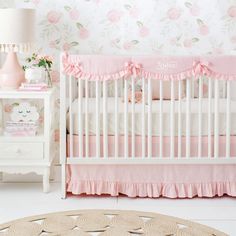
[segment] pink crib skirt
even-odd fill
[[[232,196],[236,196],[236,165],[159,165],[132,165],[67,165],[67,191],[76,194],[109,194],[112,196],[117,196],[120,194],[124,194],[130,197],[152,197],[156,198],[161,196],[171,198],[191,198],[196,196],[201,197],[208,197],[221,196],[225,194]],[[197,156],[198,144],[198,137],[191,137],[191,156]],[[219,137],[219,156],[225,156],[225,136]],[[90,136],[90,155],[95,157],[96,147],[96,136]],[[109,136],[108,140],[109,146],[109,156],[114,156],[114,136]],[[231,156],[236,156],[236,136],[231,136]],[[158,147],[159,141],[158,137],[153,137],[153,155],[158,155]],[[141,137],[136,136],[136,156],[141,157],[141,150],[140,146]],[[168,156],[169,152],[169,137],[164,137],[164,156]],[[203,156],[207,156],[207,137],[203,137],[202,144]],[[78,155],[78,136],[73,135],[74,145],[74,156]],[[123,156],[123,137],[119,137],[120,146],[119,155]],[[185,155],[185,137],[182,140],[182,154]],[[101,153],[102,151],[102,135],[101,137]],[[212,142],[212,154],[214,149]],[[68,147],[68,155],[71,153]],[[177,156],[177,150],[175,150],[175,156]],[[177,138],[175,145],[177,149]]]

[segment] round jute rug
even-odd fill
[[[228,236],[227,234],[206,226],[186,220],[168,216],[154,213],[133,211],[103,210],[81,210],[75,211],[54,213],[30,217],[21,219],[0,225],[0,236],[41,236],[45,235],[56,236],[89,236],[93,235],[98,236],[144,236]]]

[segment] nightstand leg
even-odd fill
[[[50,167],[46,167],[48,168],[45,168],[43,178],[43,191],[44,193],[48,193],[50,188]]]

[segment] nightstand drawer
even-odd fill
[[[43,159],[44,155],[44,147],[43,143],[6,143],[2,142],[4,143],[0,143],[0,159]]]

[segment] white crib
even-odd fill
[[[142,165],[149,164],[199,164],[203,163],[212,164],[236,164],[236,153],[233,149],[232,140],[236,133],[236,127],[233,122],[236,117],[236,101],[232,87],[236,84],[236,57],[229,56],[215,57],[193,57],[141,56],[111,56],[69,55],[61,54],[60,108],[60,157],[62,168],[62,197],[66,196],[66,165],[95,164],[138,164]],[[153,94],[157,94],[155,100]]]

